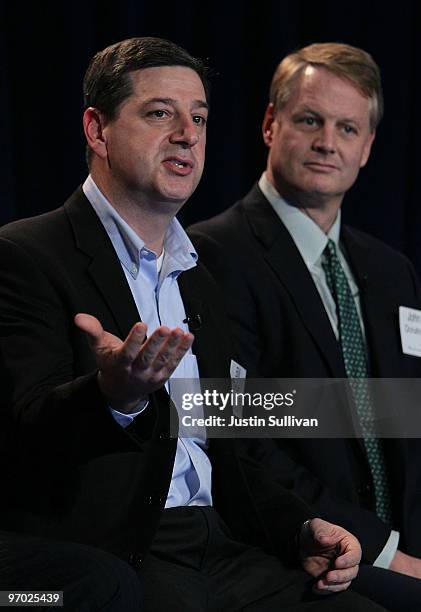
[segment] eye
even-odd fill
[[[296,122],[297,123],[301,125],[304,129],[309,128],[316,128],[318,127],[320,123],[320,119],[317,117],[310,115],[302,115],[297,117]]]
[[[195,124],[204,126],[207,122],[207,118],[199,115],[196,115],[192,116],[192,119]]]
[[[151,111],[147,115],[158,119],[163,119],[167,117],[169,113],[168,112],[168,111],[161,109],[158,109]]]
[[[353,126],[345,124],[343,127],[344,132],[347,134],[357,134],[357,130]]]

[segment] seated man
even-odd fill
[[[421,373],[421,359],[404,353],[399,334],[399,306],[421,309],[421,293],[412,265],[400,254],[371,237],[341,224],[342,199],[368,160],[383,107],[379,69],[368,53],[348,45],[328,43],[311,45],[286,57],[278,66],[272,80],[269,103],[263,122],[263,138],[269,149],[266,171],[246,197],[214,219],[195,225],[191,233],[200,256],[217,281],[225,298],[239,361],[251,377],[274,378],[418,378]],[[343,525],[361,540],[364,561],[414,577],[421,578],[421,548],[419,478],[420,455],[419,442],[400,439],[379,440],[368,435],[362,438],[334,439],[285,438],[267,442],[265,454],[260,443],[248,442],[248,453],[276,470],[278,481],[293,490],[326,519]],[[349,394],[336,409],[360,424],[375,413],[375,405],[360,394],[349,401]],[[389,606],[393,600],[386,589],[397,576],[378,571]],[[396,610],[404,610],[402,599],[405,587],[394,588]],[[418,589],[415,610],[421,599],[421,584],[409,581],[408,590]]]
[[[154,38],[136,38],[117,43],[94,56],[84,80],[85,105],[84,127],[88,145],[89,177],[61,208],[39,217],[11,224],[0,231],[0,365],[7,391],[3,408],[14,438],[9,465],[19,486],[12,489],[6,513],[10,529],[92,544],[128,560],[143,579],[145,611],[256,610],[376,610],[378,606],[348,591],[326,598],[311,593],[312,589],[324,594],[345,591],[356,574],[360,551],[357,540],[343,529],[316,518],[306,504],[271,481],[255,461],[243,458],[235,440],[207,440],[203,430],[194,438],[177,439],[170,436],[171,395],[174,378],[194,380],[201,376],[228,378],[231,356],[223,315],[212,280],[174,216],[196,187],[203,170],[208,106],[204,65],[170,42]],[[53,122],[52,128],[59,138],[59,126]]]

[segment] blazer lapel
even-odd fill
[[[345,377],[340,349],[319,294],[310,274],[289,233],[257,186],[245,199],[244,204],[251,228],[263,248],[264,257],[279,279],[285,290],[290,296],[305,326],[315,342],[324,358],[331,376],[341,378]]]
[[[360,298],[365,326],[366,338],[370,362],[371,376],[375,378],[399,378],[401,371],[399,356],[391,347],[395,346],[399,323],[397,310],[390,300],[390,291],[387,287],[388,279],[387,274],[379,275],[378,270],[373,269],[374,258],[371,257],[369,244],[350,228],[343,226],[341,238],[344,245],[353,274],[360,289]],[[399,413],[405,396],[398,385],[384,384],[378,382],[373,389],[375,405],[381,409],[378,415],[381,420],[382,431],[389,431],[390,439],[385,441],[386,452],[391,452],[391,475],[396,478],[396,483],[401,486],[402,475],[405,471],[405,467],[402,463],[405,451],[403,438],[406,433],[401,424],[405,425],[405,421]]]
[[[351,229],[344,226],[341,237],[346,250],[350,265],[360,291],[360,297],[364,320],[367,342],[369,349],[371,372],[372,377],[399,377],[400,368],[398,356],[395,351],[391,351],[390,347],[396,345],[396,336],[399,328],[398,313],[390,301],[389,295],[390,291],[386,290],[387,275],[379,276],[378,271],[373,270],[370,255],[370,247]]]
[[[125,338],[135,322],[139,321],[140,317],[122,268],[111,242],[105,230],[82,190],[78,189],[64,205],[65,210],[73,229],[77,248],[86,254],[90,260],[87,266],[87,270],[106,303],[111,311],[121,338]]]
[[[209,293],[214,289],[211,278],[203,271],[200,262],[196,267],[181,274],[178,279],[179,286],[187,317],[191,317],[193,320],[189,327],[195,338],[193,346],[193,350],[198,362],[200,376],[204,378],[225,378],[228,372],[226,345],[223,335],[226,331],[223,319],[215,315],[209,304],[216,301],[215,297]],[[200,316],[200,324],[197,323]]]

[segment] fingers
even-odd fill
[[[361,559],[361,548],[358,541],[354,538],[355,542],[351,542],[349,545],[345,545],[343,549],[338,551],[338,555],[334,563],[334,567],[338,569],[343,569],[350,568],[354,566],[358,565]]]
[[[162,327],[157,329],[147,341],[136,359],[139,368],[150,368],[155,375],[167,378],[172,373],[179,363],[186,352],[192,345],[194,338],[192,334],[184,332],[178,328],[171,330],[165,327]]]
[[[340,526],[334,525],[320,519],[313,519],[310,526],[313,530],[314,546],[318,552],[320,554],[327,558],[335,558],[334,566],[340,569],[358,565],[361,559],[361,548],[359,542],[355,537]]]
[[[321,594],[335,593],[347,589],[358,572],[358,565],[361,559],[361,548],[357,538],[339,526],[331,524],[321,519],[316,518],[305,524],[306,529],[303,529],[301,541],[303,545],[307,544],[308,557],[304,556],[303,565],[306,570],[317,579],[312,591]],[[302,546],[302,552],[306,552],[305,547]]]
[[[92,349],[95,354],[98,370],[98,384],[109,405],[124,412],[130,411],[137,404],[139,399],[161,387],[169,378],[194,340],[194,336],[178,328],[171,330],[167,327],[161,325],[146,341],[147,325],[140,322],[134,325],[124,341],[104,330],[100,322],[93,316],[83,313],[78,313],[75,318],[75,323],[79,329],[86,333]]]
[[[358,574],[358,564],[345,570],[333,570],[329,571],[322,577],[318,579],[313,588],[313,591],[322,594],[336,593],[347,589],[350,585],[352,581]]]
[[[164,369],[172,372],[177,366],[186,352],[191,346],[194,338],[192,334],[186,333],[179,329],[176,329],[172,331],[167,340],[157,355],[152,366],[157,371]]]
[[[147,329],[147,325],[140,322],[133,326],[119,350],[119,355],[118,357],[121,363],[128,365],[132,364],[138,356],[146,337]]]
[[[339,538],[337,526],[318,518],[315,518],[310,522],[309,527],[312,536],[315,542],[319,543],[325,547],[334,546],[337,542]]]

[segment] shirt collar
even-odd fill
[[[142,258],[149,259],[156,257],[147,247],[144,242],[118,213],[99,189],[90,174],[82,186],[85,195],[95,211],[108,234],[122,264],[135,279],[137,277]],[[165,254],[162,269],[166,276],[173,273],[179,273],[195,266],[198,256],[186,233],[177,219],[173,218],[168,227],[164,240],[164,246]]]
[[[312,219],[297,208],[284,200],[269,180],[264,172],[259,181],[259,187],[290,234],[307,266],[310,267],[316,264],[320,259],[329,239],[333,240],[337,248],[339,247],[340,228],[341,218],[341,211],[339,210],[335,220],[327,236],[323,231]]]

